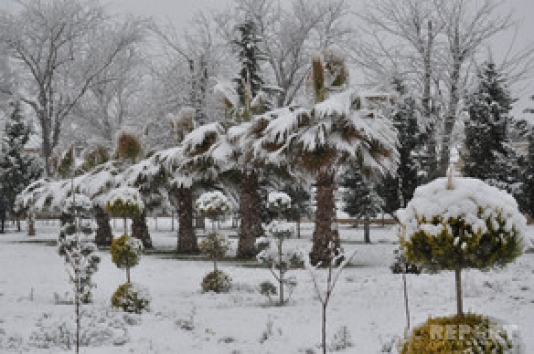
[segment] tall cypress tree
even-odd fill
[[[463,169],[464,175],[484,180],[491,184],[514,193],[514,187],[517,183],[518,175],[517,157],[515,152],[509,145],[509,128],[513,121],[509,114],[514,101],[510,93],[503,75],[498,71],[493,62],[489,61],[483,64],[478,75],[478,85],[476,89],[467,99],[467,110],[469,114],[469,118],[465,126],[465,154],[463,155],[464,165]]]
[[[236,83],[236,90],[240,101],[240,105],[246,109],[250,109],[250,104],[260,91],[264,83],[260,75],[260,61],[264,60],[265,57],[259,47],[259,43],[263,40],[258,36],[256,25],[253,21],[247,21],[237,26],[238,37],[232,42],[241,65],[239,72],[237,77],[232,80]],[[246,115],[249,113],[245,111]]]
[[[5,132],[2,141],[0,156],[0,194],[3,196],[9,211],[14,214],[14,204],[16,196],[29,184],[41,176],[42,168],[36,157],[23,153],[24,147],[30,139],[31,129],[29,125],[25,123],[22,117],[19,103],[16,103],[14,109],[5,126]]]

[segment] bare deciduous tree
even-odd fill
[[[16,95],[34,111],[41,130],[42,142],[42,153],[45,159],[45,169],[48,176],[51,172],[49,159],[54,147],[58,145],[63,124],[70,116],[75,106],[91,87],[112,78],[102,77],[104,72],[110,67],[121,53],[128,50],[141,38],[140,21],[115,21],[105,14],[104,9],[98,3],[80,0],[76,1],[58,0],[51,1],[35,0],[20,0],[21,10],[17,14],[1,14],[0,42],[5,46],[21,73],[22,85]]]
[[[262,40],[262,49],[266,56],[269,70],[272,76],[271,82],[275,83],[280,91],[276,104],[279,107],[286,106],[295,100],[304,84],[310,69],[309,59],[312,53],[328,47],[334,44],[340,46],[349,40],[354,29],[345,23],[350,10],[345,0],[327,1],[315,1],[293,0],[289,5],[276,0],[235,0],[235,11],[227,12],[218,14],[216,18],[222,35],[229,41],[233,38],[235,25],[247,19],[255,22]]]
[[[504,13],[497,2],[493,0],[485,0],[478,2],[463,0],[434,0],[427,2],[411,0],[382,0],[377,2],[367,4],[366,9],[360,16],[364,23],[361,30],[365,35],[363,41],[353,48],[353,59],[365,69],[372,82],[383,82],[389,80],[394,76],[399,76],[411,83],[412,88],[420,93],[422,114],[431,137],[429,151],[436,155],[430,168],[443,176],[449,164],[451,146],[455,143],[453,135],[462,107],[463,95],[470,82],[476,57],[486,47],[493,36],[508,29],[512,24],[510,14]]]

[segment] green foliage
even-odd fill
[[[373,217],[380,213],[383,202],[369,182],[365,180],[361,172],[356,168],[350,168],[343,174],[341,183],[340,184],[344,189],[342,194],[343,206],[343,211],[353,217]]]
[[[109,161],[110,157],[108,150],[105,146],[99,145],[95,145],[97,146],[92,146],[85,150],[83,156],[84,162],[82,167],[84,171],[89,171],[95,167]]]
[[[426,174],[431,174],[425,171],[429,164],[424,162],[425,155],[423,149],[425,143],[426,137],[423,126],[419,123],[418,117],[420,113],[415,98],[406,93],[406,89],[401,80],[395,79],[393,83],[401,97],[398,103],[395,104],[393,113],[390,117],[394,126],[398,132],[399,143],[397,147],[400,157],[398,166],[394,175],[390,176],[385,176],[377,185],[377,192],[384,202],[382,208],[385,213],[392,214],[400,208],[405,206],[408,201],[413,197],[414,190],[422,181]]]
[[[268,281],[264,281],[259,284],[258,289],[258,290],[260,294],[266,296],[272,303],[272,296],[274,296],[278,294],[278,292],[277,288],[272,282]]]
[[[462,317],[457,316],[430,318],[422,325],[414,329],[410,337],[403,343],[401,343],[400,354],[421,354],[430,353],[434,354],[467,353],[508,353],[513,348],[511,340],[503,328],[491,322],[488,318],[474,314],[466,314]]]
[[[74,151],[72,147],[71,147],[57,158],[55,169],[57,175],[62,178],[65,179],[71,176],[73,172],[74,160]]]
[[[132,200],[128,199],[116,198],[111,201],[106,201],[106,210],[110,215],[118,217],[128,217],[133,218],[138,217],[142,214],[143,208],[141,203],[142,202],[138,200],[138,196],[133,196]]]
[[[409,262],[401,251],[397,249],[395,252],[395,259],[394,263],[390,267],[393,274],[401,274],[403,273],[408,274],[420,274],[422,270],[421,267],[416,264]]]
[[[506,190],[514,194],[515,184],[519,177],[516,152],[510,146],[510,129],[513,122],[510,112],[514,101],[511,96],[505,78],[493,62],[485,62],[478,75],[478,87],[467,99],[467,108],[469,115],[465,128],[465,153],[462,157],[464,161],[463,175],[477,178],[485,181],[490,184]]]
[[[218,293],[225,293],[230,291],[231,285],[231,278],[226,274],[222,271],[218,270],[214,270],[206,275],[203,279],[201,285],[203,292],[207,292],[212,291]]]
[[[436,216],[430,221],[421,216],[416,222],[420,224],[431,224],[442,230],[436,235],[422,228],[407,237],[401,236],[401,247],[408,261],[418,264],[431,269],[443,269],[454,270],[458,268],[469,268],[488,269],[494,267],[503,267],[517,258],[523,251],[522,238],[518,230],[514,227],[510,229],[506,227],[507,222],[499,212],[484,217],[484,209],[479,206],[478,217],[485,220],[486,228],[485,232],[474,230],[472,225],[463,218]]]
[[[92,281],[92,276],[97,272],[100,261],[100,257],[96,254],[97,248],[95,244],[87,240],[83,240],[75,235],[76,229],[72,223],[67,223],[63,228],[62,236],[58,239],[58,253],[71,268],[80,267],[79,289],[82,303],[92,303],[92,294],[91,289],[97,286]],[[70,282],[75,283],[74,271],[69,271]]]
[[[200,242],[199,247],[201,252],[209,257],[210,259],[217,260],[223,257],[230,248],[230,243],[228,239],[224,236],[215,232],[210,233]]]
[[[238,25],[236,29],[239,33],[239,37],[232,42],[241,65],[238,76],[232,80],[236,83],[236,90],[242,107],[247,107],[260,91],[264,82],[260,75],[260,62],[266,58],[258,46],[262,39],[258,36],[257,25],[252,21],[247,21]],[[248,117],[243,117],[246,121]]]
[[[21,113],[19,104],[16,104],[13,112],[5,124],[5,132],[1,141],[0,158],[0,194],[3,198],[9,212],[15,213],[15,200],[17,195],[28,185],[39,178],[42,172],[42,168],[36,157],[23,153],[24,147],[28,142],[31,132],[30,126],[24,122]]]
[[[139,263],[140,257],[143,251],[143,246],[141,241],[127,235],[122,235],[121,237],[113,239],[110,249],[110,252],[112,257],[112,261],[118,268],[122,269],[127,268],[131,268],[135,266]]]
[[[528,152],[524,162],[524,168],[521,177],[522,186],[521,187],[521,192],[518,196],[518,201],[520,204],[522,211],[527,213],[531,216],[534,216],[534,130],[531,130],[528,136]]]
[[[151,299],[146,288],[134,283],[126,283],[119,286],[119,287],[112,296],[111,301],[113,306],[121,309],[126,312],[131,313],[141,314],[143,312],[150,310],[150,303]]]

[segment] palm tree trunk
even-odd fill
[[[146,211],[144,210],[139,216],[132,219],[132,237],[136,238],[142,241],[143,245],[145,249],[150,249],[153,247],[151,238],[146,221]]]
[[[179,221],[178,230],[177,252],[182,253],[199,253],[198,241],[194,231],[193,222],[193,191],[189,188],[178,188],[175,196]]]
[[[96,245],[100,247],[105,246],[110,246],[113,238],[113,236],[110,224],[110,218],[108,213],[106,213],[104,209],[96,205],[95,210],[95,219],[98,226],[95,237],[95,241]]]
[[[241,188],[240,192],[241,206],[241,220],[237,253],[237,258],[252,258],[256,256],[257,252],[256,245],[256,238],[263,234],[263,230],[261,224],[261,217],[260,213],[261,207],[261,200],[259,194],[259,176],[257,171],[252,170],[248,171],[243,171],[241,178]]]
[[[313,235],[313,246],[310,255],[310,260],[314,265],[320,262],[324,266],[328,266],[331,258],[331,251],[329,244],[333,242],[334,249],[340,248],[340,241],[336,223],[334,190],[335,192],[334,173],[330,171],[320,171],[316,179],[316,204],[315,227]]]

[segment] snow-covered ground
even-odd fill
[[[140,315],[127,315],[110,309],[110,296],[125,279],[124,272],[113,265],[107,252],[100,251],[102,262],[95,278],[94,303],[83,307],[88,312],[85,336],[92,341],[92,346],[83,348],[81,353],[319,353],[321,311],[307,270],[291,271],[299,282],[290,303],[283,307],[272,306],[256,289],[263,280],[272,280],[268,270],[243,263],[223,262],[219,266],[233,278],[234,287],[229,294],[200,293],[200,283],[203,275],[212,269],[212,262],[172,257],[171,251],[177,242],[168,220],[159,219],[156,232],[154,220],[150,219],[154,245],[160,252],[145,255],[138,266],[132,269],[132,281],[148,286],[152,297],[151,312]],[[71,291],[63,263],[54,246],[58,225],[38,223],[38,235],[33,237],[11,231],[0,235],[0,352],[58,353],[66,350],[51,344],[57,339],[69,337],[65,334],[73,325],[73,305],[58,304],[55,298],[70,298],[64,294]],[[383,345],[396,335],[402,335],[406,324],[401,276],[390,273],[389,265],[393,262],[396,245],[395,229],[389,227],[372,229],[373,244],[364,246],[362,230],[344,227],[340,230],[346,251],[358,249],[354,264],[343,272],[329,307],[328,337],[332,342],[336,332],[346,326],[353,346],[342,351],[348,353],[377,353]],[[534,253],[527,253],[506,269],[487,272],[472,270],[464,272],[464,309],[492,316],[519,327],[528,353],[534,351]],[[449,271],[434,275],[408,275],[412,324],[421,322],[431,315],[447,315],[455,312],[454,277]],[[309,248],[312,224],[304,224],[303,239],[290,241],[291,246]],[[527,230],[534,235],[534,226]],[[225,230],[230,236],[236,231]]]

